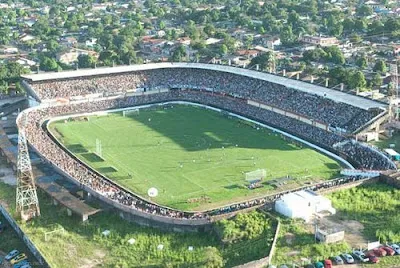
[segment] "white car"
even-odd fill
[[[19,251],[17,250],[12,250],[12,251],[8,253],[5,257],[5,260],[9,261],[19,254]]]
[[[346,254],[342,254],[342,257],[346,263],[350,264],[354,263],[354,259],[350,254],[344,253]]]
[[[397,255],[400,255],[400,246],[399,246],[396,244],[391,244],[390,247],[394,250]]]
[[[353,252],[353,256],[357,259],[362,262],[368,262],[369,260],[368,256],[367,258],[366,256],[362,251],[358,250],[354,250]]]

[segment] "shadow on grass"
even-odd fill
[[[97,171],[101,173],[111,173],[119,171],[113,167],[109,166],[110,167],[103,167],[97,168]]]
[[[79,144],[71,144],[67,146],[67,149],[71,151],[73,153],[87,153],[88,151],[83,145]]]
[[[85,160],[93,163],[94,162],[104,162],[104,159],[103,159],[94,153],[82,153],[84,154],[80,154]]]
[[[194,107],[174,105],[174,109],[168,108],[162,113],[147,110],[141,111],[140,115],[133,117],[129,117],[130,119],[138,122],[154,130],[178,144],[187,151],[202,151],[208,149],[229,148],[234,147],[243,148],[266,149],[286,151],[299,149],[280,139],[278,135],[270,135],[266,138],[268,132],[264,130],[258,131],[252,128],[247,124],[239,122],[236,118],[229,119],[216,112]]]

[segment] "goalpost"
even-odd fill
[[[264,169],[258,169],[253,171],[247,172],[245,174],[245,180],[250,182],[252,181],[261,180],[265,178],[266,178],[266,170]]]
[[[137,115],[135,116],[139,115],[140,111],[139,113],[139,109],[134,109],[130,110],[124,110],[123,113],[123,117],[126,117],[130,115]]]

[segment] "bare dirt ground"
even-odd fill
[[[106,253],[105,252],[100,250],[96,250],[92,259],[86,258],[81,260],[83,264],[79,267],[82,268],[92,268],[97,267],[101,265],[103,260],[106,255]]]
[[[0,157],[0,181],[1,181],[7,184],[14,186],[16,185],[16,177],[13,170],[8,166],[3,157]]]
[[[341,220],[336,214],[331,216],[325,217],[321,219],[321,223],[323,226],[327,226],[327,228],[339,230],[345,230],[345,240],[351,247],[356,248],[366,248],[368,242],[363,235],[362,232],[364,230],[364,226],[360,222],[353,220]]]
[[[2,251],[0,251],[0,257],[3,261],[0,265],[1,268],[12,268],[12,265],[8,262],[4,260],[4,258],[6,254],[7,253],[5,253]]]

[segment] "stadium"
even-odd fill
[[[165,226],[181,229],[200,228],[220,219],[230,217],[239,211],[255,209],[277,199],[283,194],[301,189],[318,190],[364,178],[362,174],[369,171],[395,170],[396,166],[383,152],[361,141],[379,134],[379,127],[389,116],[389,108],[386,104],[315,85],[256,71],[227,66],[192,63],[159,63],[30,75],[24,75],[24,88],[41,104],[21,112],[17,120],[18,128],[24,131],[31,147],[60,173],[92,197],[119,210],[120,216],[142,224]],[[340,169],[351,170],[356,176],[340,177]],[[147,195],[147,189],[155,187],[158,191],[158,196]]]

